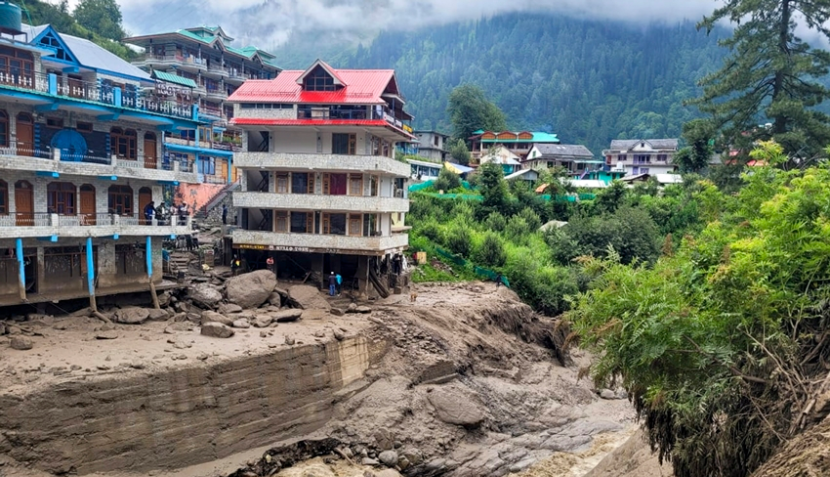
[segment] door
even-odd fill
[[[151,225],[145,218],[144,214],[144,210],[147,205],[152,201],[152,193],[150,188],[144,187],[139,190],[139,223],[145,225]]]
[[[34,130],[33,119],[31,115],[27,113],[19,113],[17,116],[16,127],[17,149],[17,154],[21,156],[34,156]]]
[[[34,226],[34,215],[33,192],[32,185],[26,181],[19,181],[15,183],[16,226]]]
[[[96,203],[95,190],[93,186],[86,184],[81,186],[80,191],[80,221],[81,225],[91,226],[96,224]]]
[[[157,156],[156,137],[154,133],[149,132],[144,135],[144,167],[146,168],[153,169],[157,168]]]

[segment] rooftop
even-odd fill
[[[533,159],[539,159],[548,156],[571,156],[591,158],[594,156],[589,149],[582,145],[550,144],[541,144],[536,147],[543,156],[535,158]]]
[[[678,146],[678,139],[633,139],[631,140],[612,140],[610,147],[611,150],[627,151],[632,149],[641,144],[645,144],[653,149],[668,150],[677,150]]]
[[[515,131],[506,131],[498,132],[479,130],[473,133],[473,138],[480,138],[481,143],[559,143],[560,141],[556,134],[543,132]]]

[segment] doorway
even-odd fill
[[[144,167],[150,169],[157,169],[157,148],[156,135],[150,131],[144,134]]]
[[[139,223],[145,225],[152,225],[145,219],[144,212],[145,208],[152,200],[152,192],[150,188],[146,187],[139,188]]]
[[[33,157],[35,152],[34,141],[34,122],[31,114],[22,112],[17,115],[16,120],[17,155]]]
[[[27,181],[17,181],[15,184],[16,226],[34,226],[34,218],[33,189],[31,184]]]
[[[95,188],[91,185],[85,184],[80,187],[80,221],[81,225],[88,226],[96,225],[96,203]]]

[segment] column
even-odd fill
[[[27,299],[26,294],[26,286],[25,263],[23,254],[22,239],[17,237],[16,242],[16,254],[18,262],[19,270],[19,293],[20,299],[25,301]]]
[[[97,306],[95,304],[95,282],[94,259],[93,255],[92,238],[87,236],[86,242],[87,284],[89,292],[91,308],[95,311],[97,310]]]

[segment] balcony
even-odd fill
[[[230,72],[226,68],[219,66],[209,65],[205,74],[215,77],[225,78],[229,76]]]
[[[395,234],[387,236],[373,237],[310,234],[282,233],[236,230],[233,233],[234,248],[240,248],[295,252],[345,254],[379,256],[388,253],[400,252],[408,247],[408,234]]]
[[[186,70],[197,71],[207,71],[207,65],[205,60],[189,55],[146,55],[144,58],[133,63],[137,67],[163,67],[176,66]]]
[[[89,82],[77,80],[72,80],[66,85],[58,84],[58,77],[54,74],[39,74],[13,75],[0,73],[0,93],[4,90],[12,90],[35,94],[44,97],[44,103],[50,103],[56,98],[96,103],[109,107],[120,108],[145,113],[152,113],[191,120],[193,116],[192,103],[170,100],[164,96],[153,93],[125,90],[96,82]]]
[[[234,207],[268,209],[351,212],[372,213],[405,213],[409,211],[410,204],[408,199],[396,198],[372,197],[340,195],[290,194],[251,192],[234,192],[233,197]]]
[[[121,177],[141,180],[188,183],[198,183],[198,176],[188,170],[190,165],[183,166],[177,161],[172,163],[159,158],[144,158],[140,157],[136,160],[73,155],[63,155],[61,150],[42,151],[38,150],[25,150],[18,148],[0,148],[0,158],[3,170],[13,170],[37,173],[53,173],[59,175],[103,177]]]
[[[228,70],[228,75],[226,79],[227,82],[240,83],[238,84],[244,83],[248,79],[245,74],[234,68]]]
[[[91,214],[63,215],[48,213],[13,213],[8,215],[0,215],[0,239],[19,238],[38,238],[55,236],[63,238],[72,238],[128,236],[156,236],[187,235],[192,233],[192,224],[190,215],[183,223],[177,222],[160,224],[155,219],[150,223],[137,215],[127,216],[112,214]]]
[[[411,172],[409,164],[400,162],[384,156],[339,155],[333,154],[248,152],[241,152],[234,155],[234,165],[239,168],[297,171],[305,171],[310,170],[336,172],[341,171],[345,172],[378,173],[408,178]]]
[[[222,101],[227,100],[228,96],[226,91],[222,89],[210,88],[206,88],[206,98],[213,101]]]

